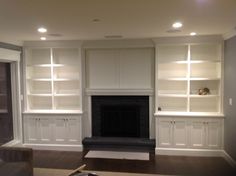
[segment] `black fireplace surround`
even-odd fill
[[[123,137],[144,138],[149,138],[149,96],[92,96],[92,137]]]

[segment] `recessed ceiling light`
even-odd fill
[[[43,40],[46,40],[46,37],[42,37],[39,39]]]
[[[42,27],[40,28],[38,28],[38,32],[43,33],[47,32],[47,29]]]
[[[172,24],[172,27],[175,28],[180,28],[184,25],[180,22],[176,22]]]
[[[97,18],[96,18],[91,21],[95,22],[100,22],[101,20]]]
[[[196,34],[196,32],[191,32],[190,34],[191,36],[195,36]]]

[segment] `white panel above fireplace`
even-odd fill
[[[154,48],[130,48],[128,49],[88,49],[86,52],[86,73],[87,89],[123,89],[121,90],[127,89],[132,90],[130,89],[141,90],[152,89],[154,80],[152,75],[154,68]]]

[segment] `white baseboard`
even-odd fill
[[[47,144],[23,144],[24,147],[28,147],[32,148],[36,150],[50,150],[65,151],[83,151],[83,146],[81,145],[63,145]]]
[[[181,156],[198,156],[215,157],[221,157],[225,154],[222,153],[225,151],[221,150],[217,150],[203,149],[186,149],[170,148],[155,148],[155,154],[158,155],[164,155]]]
[[[9,142],[2,145],[3,146],[11,147],[20,145],[22,143],[18,140],[13,140]]]
[[[225,151],[223,151],[224,156],[223,154],[223,156],[228,163],[233,167],[236,168],[236,161]]]

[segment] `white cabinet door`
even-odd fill
[[[119,54],[117,50],[107,49],[94,49],[92,50],[88,50],[86,53],[86,60],[87,72],[88,78],[87,76],[88,83],[87,87],[91,88],[92,89],[107,89],[118,88],[119,86],[118,68],[119,58]]]
[[[51,143],[52,141],[52,136],[51,119],[49,118],[38,118],[38,135],[39,139],[41,142],[42,143]]]
[[[122,88],[129,89],[133,88],[142,89],[148,89],[152,88],[152,67],[154,64],[154,53],[153,49],[147,48],[140,48],[138,49],[122,49],[120,52],[120,87]]]
[[[57,117],[55,118],[54,131],[54,142],[58,144],[79,144],[81,141],[81,135],[80,118],[76,117],[68,117],[64,116],[66,117]]]
[[[193,148],[203,148],[205,145],[205,135],[206,137],[205,130],[205,122],[200,120],[198,121],[192,121],[190,129],[190,146]]]
[[[57,117],[59,118],[55,118],[54,123],[54,131],[53,129],[54,137],[54,142],[57,143],[65,143],[66,141],[67,132],[66,125],[66,119],[61,117]]]
[[[51,143],[52,141],[52,129],[51,127],[52,123],[50,118],[41,118],[29,117],[25,117],[24,120],[24,139],[26,143]]]
[[[80,143],[81,141],[81,134],[80,129],[81,131],[80,124],[80,119],[79,119],[75,117],[73,118],[68,118],[67,121],[67,139],[69,143]]]
[[[173,146],[176,147],[183,148],[187,147],[187,133],[188,135],[187,128],[187,124],[186,120],[174,120],[173,122],[172,120],[173,128]]]
[[[206,140],[206,144],[208,148],[217,148],[217,149],[221,147],[222,140],[221,131],[222,127],[221,129],[221,122],[218,120],[214,120],[216,121],[211,121],[207,122],[207,129],[206,127],[207,133]]]
[[[38,141],[38,132],[37,123],[38,119],[36,118],[24,118],[24,141],[27,143],[37,143]]]
[[[172,145],[173,138],[172,135],[172,130],[173,130],[172,126],[171,119],[160,119],[158,122],[158,135],[157,137],[159,142],[158,142],[160,147],[171,147]]]

